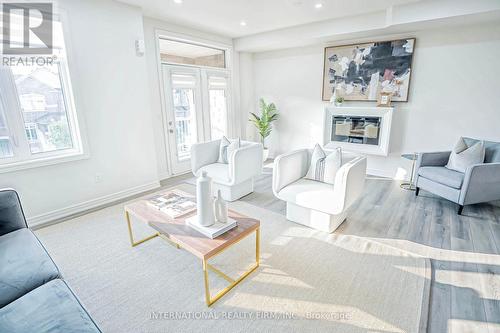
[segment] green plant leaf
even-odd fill
[[[272,130],[272,122],[278,119],[279,114],[276,107],[275,103],[266,104],[264,99],[260,97],[259,102],[259,107],[261,111],[261,117],[250,111],[251,118],[249,120],[254,124],[263,140],[271,134]]]

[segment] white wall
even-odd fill
[[[253,53],[241,52],[239,54],[239,68],[240,66],[239,75],[240,103],[239,112],[241,121],[240,130],[241,137],[246,137],[254,141],[260,141],[256,134],[257,134],[252,124],[248,121],[249,117],[249,112],[257,112],[255,109],[255,91],[254,78],[253,57]]]
[[[500,95],[498,91],[498,81],[500,69],[497,65],[500,58],[500,24],[491,25],[473,26],[450,30],[432,30],[410,34],[417,38],[408,103],[397,103],[394,115],[389,157],[369,156],[368,167],[373,174],[395,177],[404,176],[404,170],[397,171],[399,167],[409,168],[410,164],[398,156],[404,152],[450,149],[461,135],[500,141]],[[275,102],[281,112],[281,116],[270,139],[271,151],[273,155],[301,147],[311,147],[322,140],[324,106],[328,105],[321,100],[323,61],[323,45],[305,47],[253,54],[253,63],[245,65],[253,67],[255,92],[254,103],[260,96]],[[347,105],[371,105],[367,102],[353,103]],[[372,39],[387,39],[388,36],[373,36]],[[346,41],[344,44],[357,41]]]
[[[67,27],[66,38],[69,42],[69,68],[75,94],[76,107],[85,122],[89,146],[90,158],[83,160],[9,173],[0,174],[0,187],[13,187],[19,191],[26,214],[33,223],[60,217],[91,206],[158,186],[158,180],[154,137],[151,131],[152,121],[150,110],[150,99],[145,57],[136,57],[134,41],[143,38],[143,28],[142,15],[139,9],[111,1],[87,0],[64,0],[57,4],[66,14]],[[95,174],[102,174],[102,182],[95,182]]]

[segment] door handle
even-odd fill
[[[174,133],[173,129],[169,129],[170,134],[171,133]]]

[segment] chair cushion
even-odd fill
[[[318,181],[330,184],[334,184],[336,174],[340,168],[342,164],[342,152],[340,148],[335,149],[328,154],[321,148],[319,144],[316,144],[312,154],[309,169],[305,177],[304,178]]]
[[[468,146],[465,142],[463,138],[460,138],[455,147],[451,152],[449,158],[446,168],[460,172],[465,173],[467,168],[484,162],[485,153],[484,142],[479,142],[475,143],[471,146]]]
[[[36,333],[51,332],[80,333],[101,332],[89,315],[63,280],[59,279],[55,279],[33,290],[27,294],[4,307],[0,309],[0,332],[23,333],[38,332]]]
[[[426,178],[433,181],[456,189],[460,189],[462,185],[464,178],[464,174],[453,170],[451,170],[445,167],[437,167],[430,166],[424,167],[419,168],[418,173],[419,176]]]
[[[306,179],[302,178],[295,182],[284,187],[278,194],[279,198],[285,201],[294,203],[300,206],[320,211],[331,214],[339,214],[335,209],[335,202],[340,198],[337,198],[334,192],[334,186],[330,184]]]
[[[197,178],[201,173],[202,171],[206,171],[208,176],[211,177],[214,182],[226,184],[230,182],[229,175],[229,166],[228,164],[218,163],[215,163],[207,165],[201,167],[196,173]]]
[[[485,155],[484,162],[487,163],[491,163],[500,162],[500,142],[486,141],[484,141],[485,151]],[[464,138],[464,142],[468,145],[466,146],[471,146],[477,142],[479,142],[480,141],[475,139],[469,138]]]
[[[4,235],[0,237],[0,308],[38,287],[49,281],[61,277],[58,269],[36,237],[29,229],[24,228]]]
[[[240,148],[241,144],[241,142],[240,138],[231,141],[224,136],[223,137],[220,141],[219,154],[218,161],[216,162],[221,163],[228,164],[232,154],[234,154],[235,151]]]

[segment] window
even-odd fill
[[[176,41],[165,39],[160,39],[159,44],[161,61],[172,64],[191,65],[209,67],[226,68],[225,59],[225,51],[220,49],[209,47],[183,42]]]
[[[36,128],[37,130],[37,124],[30,123],[25,125],[26,134],[27,138],[31,145],[31,142],[37,141],[38,136],[37,133]]]
[[[210,119],[211,139],[214,140],[221,138],[228,133],[227,126],[228,121],[227,104],[227,79],[223,76],[208,76],[208,91],[209,103]]]
[[[61,22],[54,22],[54,48],[52,61],[24,62],[15,62],[7,66],[0,66],[0,170],[18,164],[29,164],[36,161],[61,159],[70,156],[82,155],[82,148],[76,114],[73,102],[62,32]],[[37,57],[35,54],[29,57]]]

